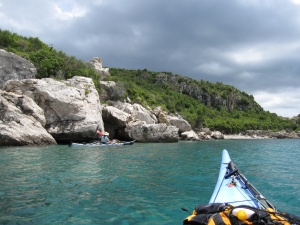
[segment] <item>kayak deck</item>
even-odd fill
[[[274,208],[264,197],[245,177],[233,163],[231,159],[227,150],[223,150],[222,155],[222,160],[220,168],[219,176],[213,193],[209,202],[210,203],[227,203],[237,205],[235,206],[242,205],[246,205],[251,206],[257,208]]]

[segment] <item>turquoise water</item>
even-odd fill
[[[257,189],[279,209],[300,216],[300,168],[298,164],[300,157],[300,140],[223,140],[221,141],[193,142],[183,142],[168,144],[148,144],[136,143],[132,146],[97,149],[98,148],[72,148],[62,145],[38,148],[20,147],[0,148],[0,224],[38,224],[119,224],[123,225],[136,224],[144,225],[167,224],[182,224],[182,221],[188,214],[180,209],[184,207],[192,211],[195,205],[207,203],[213,191],[219,171],[222,150],[227,149],[235,163]]]

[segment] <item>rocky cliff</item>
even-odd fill
[[[5,82],[9,80],[29,79],[34,78],[37,70],[36,69],[32,63],[19,56],[12,53],[6,52],[5,50],[1,49],[0,50],[0,89],[2,89]]]
[[[42,145],[75,142],[86,142],[95,140],[97,130],[110,132],[110,138],[117,138],[123,140],[136,140],[140,142],[176,142],[180,140],[194,140],[223,139],[224,135],[217,131],[212,131],[205,129],[195,132],[189,123],[178,115],[170,115],[159,107],[152,109],[146,109],[142,105],[128,102],[108,101],[110,96],[115,96],[114,91],[118,86],[113,82],[101,82],[107,104],[102,105],[99,96],[92,79],[75,75],[71,79],[60,81],[48,78],[40,79],[33,79],[35,69],[29,62],[5,51],[1,51],[0,64],[0,76],[3,88],[0,92],[0,145]],[[177,80],[162,74],[157,77],[156,82],[167,82],[172,88],[180,88],[181,92],[189,94],[209,105],[222,103],[225,107],[240,107],[241,105],[239,101],[243,99],[243,94],[238,92],[233,97],[227,96],[226,100],[212,97],[186,80]],[[283,131],[275,134],[268,133],[268,138],[299,138],[299,132],[292,135]],[[103,70],[101,62],[96,58],[88,63],[105,76],[109,76],[108,69]],[[248,131],[247,136],[266,135],[256,131]]]
[[[103,120],[105,124],[105,130],[110,132],[110,137],[116,137],[121,139],[130,140],[136,140],[140,142],[177,142],[179,139],[179,128],[176,126],[164,121],[161,124],[153,111],[146,110],[144,107],[138,104],[133,104],[118,102],[110,102],[111,105],[107,105],[103,107]]]
[[[46,123],[46,119],[43,110],[30,98],[26,96],[3,91],[0,90],[0,146],[8,146],[15,145],[13,146],[30,145],[41,145],[56,144],[55,140],[44,128]]]
[[[1,77],[3,89],[0,94],[0,109],[1,113],[0,120],[0,145],[39,145],[74,142],[86,142],[95,140],[97,130],[110,132],[110,138],[118,137],[122,139],[136,140],[143,142],[176,142],[179,138],[179,130],[185,129],[181,125],[188,122],[181,122],[180,128],[177,127],[173,119],[166,123],[158,123],[158,119],[154,113],[144,108],[138,104],[123,104],[119,102],[114,102],[113,105],[106,105],[102,108],[98,93],[91,78],[76,76],[70,79],[64,81],[60,81],[48,78],[38,79],[22,79],[24,78],[33,78],[35,69],[29,62],[13,54],[2,51],[2,56],[1,61],[2,69]],[[95,58],[90,64],[96,68],[106,76],[109,75],[108,69],[104,69],[97,64],[101,63]]]
[[[66,81],[58,81],[48,78],[40,79],[11,80],[4,83],[4,91],[30,97],[44,112],[46,120],[44,127],[48,133],[49,133],[54,137],[57,142],[69,142],[73,140],[80,141],[87,141],[92,140],[97,129],[104,129],[102,118],[102,111],[98,93],[97,92],[93,83],[92,79],[83,77],[74,77]]]
[[[38,145],[75,142],[84,142],[91,141],[95,139],[96,130],[109,130],[111,138],[117,136],[123,139],[135,140],[145,142],[173,142],[179,139],[178,128],[170,124],[157,124],[158,121],[155,115],[138,104],[128,105],[124,105],[117,103],[113,106],[106,106],[102,109],[98,93],[91,78],[76,76],[65,81],[60,81],[48,78],[38,79],[22,79],[25,78],[33,78],[36,70],[31,63],[11,53],[1,51],[1,73],[2,89],[0,99],[1,122],[0,139],[0,145]],[[95,58],[88,63],[94,67],[103,76],[109,76],[108,69],[103,70],[101,60]],[[103,122],[104,117],[105,126]]]
[[[168,86],[175,91],[180,93],[185,94],[195,99],[199,102],[204,104],[204,105],[218,109],[222,108],[222,107],[228,110],[239,109],[239,110],[254,109],[263,110],[254,100],[254,98],[242,92],[231,86],[225,85],[221,83],[213,84],[209,82],[205,81],[196,81],[190,78],[179,76],[170,75],[167,73],[161,73],[156,76],[156,83],[162,85]],[[219,90],[215,88],[219,86]]]

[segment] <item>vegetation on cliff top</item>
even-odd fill
[[[118,95],[118,100],[122,100],[128,97],[133,101],[152,108],[159,106],[163,107],[167,111],[174,114],[179,114],[190,123],[195,130],[205,127],[227,133],[237,133],[246,130],[299,130],[299,117],[294,120],[279,117],[275,114],[263,110],[261,106],[257,104],[252,96],[240,91],[232,86],[226,85],[220,82],[214,83],[202,80],[198,81],[179,75],[174,75],[168,72],[153,72],[145,70],[128,70],[124,69],[110,68],[110,72],[111,76],[106,79],[116,81],[124,90],[121,91],[122,95]],[[73,57],[67,56],[63,51],[56,51],[53,47],[41,42],[38,38],[24,37],[8,31],[0,29],[0,49],[15,53],[32,62],[37,69],[37,73],[36,78],[51,77],[57,79],[67,79],[77,75],[84,76],[92,78],[98,91],[100,91],[99,82],[99,74],[84,62]]]
[[[190,123],[195,130],[199,129],[203,127],[208,127],[213,130],[218,130],[225,133],[236,133],[247,130],[281,130],[285,129],[291,131],[297,129],[298,125],[292,120],[279,117],[274,113],[267,112],[257,103],[252,96],[240,91],[232,86],[226,85],[220,82],[214,83],[203,80],[199,81],[179,75],[174,75],[167,72],[153,72],[145,70],[131,70],[111,68],[110,71],[111,76],[108,79],[124,84],[129,98],[133,101],[152,108],[160,106],[170,113],[179,114]]]
[[[93,79],[96,86],[98,89],[99,79],[99,74],[94,70],[88,67],[86,63],[81,60],[75,58],[75,57],[66,55],[63,51],[56,51],[53,47],[46,44],[41,41],[36,36],[35,38],[31,37],[27,38],[19,35],[15,33],[11,33],[10,31],[0,29],[0,49],[3,49],[9,52],[12,52],[32,62],[37,69],[37,73],[36,78],[44,78],[49,77],[59,79],[67,79],[72,77],[78,75],[89,77]]]

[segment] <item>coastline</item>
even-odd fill
[[[269,137],[253,136],[247,135],[236,134],[233,134],[231,135],[224,135],[224,139],[233,139],[231,140],[238,139],[272,139]]]
[[[222,139],[233,140],[247,140],[274,139],[300,139],[300,132],[289,132],[284,130],[275,132],[268,131],[262,130],[248,130],[243,132],[232,134],[224,134],[219,131],[212,131],[208,128],[203,128],[200,132],[196,133],[194,131],[186,132],[182,133],[181,136],[182,140],[209,140],[213,139],[218,140]]]

